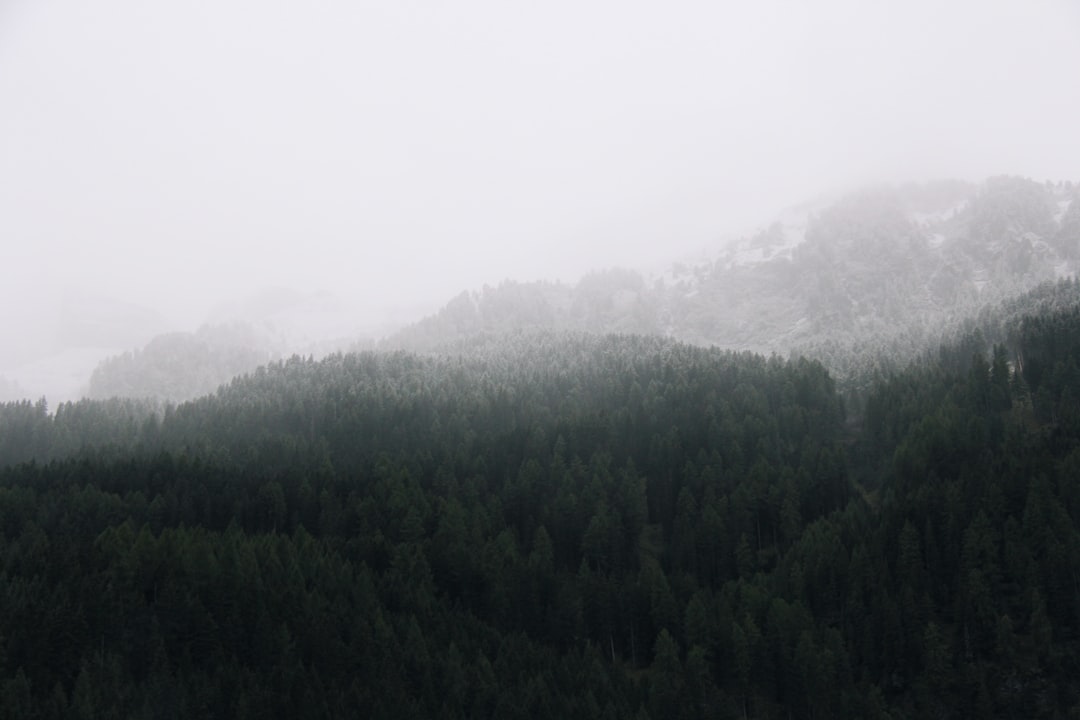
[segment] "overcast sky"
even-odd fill
[[[866,182],[1018,174],[1040,179],[1080,179],[1080,1],[1031,1],[599,2],[250,0],[0,0],[0,343],[19,343],[36,308],[52,308],[61,296],[104,294],[153,306],[178,323],[195,325],[217,300],[269,286],[330,290],[372,308],[433,306],[459,291],[504,279],[575,279],[591,267],[654,265],[763,222],[786,205]]]

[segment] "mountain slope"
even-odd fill
[[[920,353],[963,329],[964,318],[998,311],[1004,302],[1049,281],[1075,275],[1080,261],[1080,189],[1069,184],[1040,184],[1020,178],[998,177],[979,185],[952,182],[872,188],[829,203],[819,202],[786,212],[766,229],[723,248],[712,259],[674,265],[652,278],[624,268],[591,273],[575,284],[509,281],[474,292],[462,292],[437,313],[384,338],[380,347],[424,351],[457,347],[485,336],[535,330],[663,335],[691,343],[767,353],[800,354],[822,360],[845,389],[864,387],[867,376],[882,369],[897,370]],[[277,293],[261,298],[242,314],[257,316],[259,322],[159,337],[141,351],[112,358],[95,369],[89,392],[92,397],[123,395],[182,400],[198,396],[269,359],[314,348],[320,356],[331,348],[325,337],[343,338],[355,323],[327,298],[294,297]],[[353,343],[352,350],[372,346],[366,341]]]
[[[633,271],[617,270],[591,274],[576,284],[509,283],[456,297],[443,310],[388,338],[384,346],[426,351],[474,335],[532,328],[649,333],[656,332],[692,343],[785,354],[795,351],[828,360],[846,354],[907,353],[907,360],[960,319],[1049,281],[1076,274],[1080,257],[1080,203],[1072,183],[1040,184],[1020,178],[998,177],[977,186],[959,182],[877,188],[846,197],[829,205],[792,211],[762,232],[731,245],[710,261],[675,265],[659,277],[648,279]]]
[[[0,562],[8,592],[0,593],[0,712],[15,717],[151,717],[175,713],[223,717],[667,717],[1061,717],[1080,712],[1080,619],[1075,572],[1080,563],[1080,418],[1075,400],[1080,377],[1080,309],[1019,319],[1010,341],[987,357],[953,345],[945,353],[957,361],[920,364],[874,385],[854,439],[846,431],[843,404],[821,364],[695,347],[655,337],[536,333],[480,343],[467,356],[367,353],[274,363],[208,396],[164,411],[114,402],[66,403],[51,417],[43,404],[1,405],[0,514]]]
[[[216,308],[211,315],[212,320],[194,332],[173,332],[155,336],[142,348],[108,357],[98,363],[90,375],[84,394],[89,398],[130,397],[180,402],[213,392],[221,385],[270,361],[296,354],[322,356],[351,344],[355,350],[371,345],[373,341],[361,339],[374,328],[365,328],[354,309],[329,293],[306,294],[277,288],[267,290],[238,302]]]

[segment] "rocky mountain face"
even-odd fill
[[[979,185],[951,182],[868,189],[831,203],[793,209],[764,230],[731,244],[709,260],[674,265],[656,278],[621,269],[591,274],[575,285],[510,282],[457,296],[438,313],[388,338],[386,346],[428,351],[471,336],[532,329],[657,333],[693,343],[770,353],[802,353],[821,358],[842,376],[857,355],[908,357],[966,317],[1053,280],[1075,275],[1080,255],[1080,187],[1071,183],[1043,184],[1020,178],[999,176]]]

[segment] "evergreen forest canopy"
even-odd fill
[[[1056,301],[1077,292],[1067,281],[1017,303],[1038,310],[982,323],[901,371],[869,376],[862,396],[846,403],[819,362],[700,348],[654,337],[550,332],[491,337],[458,354],[358,353],[271,363],[205,397],[177,406],[122,400],[67,402],[50,414],[44,401],[0,404],[0,710],[10,717],[468,717],[637,718],[1062,716],[1080,714],[1080,307]]]

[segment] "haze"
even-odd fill
[[[428,2],[183,2],[0,0],[0,239],[5,277],[0,288],[0,374],[65,347],[131,344],[130,337],[66,337],[65,312],[94,303],[128,308],[139,328],[194,329],[219,307],[269,287],[333,293],[351,307],[358,327],[416,318],[462,290],[513,279],[574,279],[594,267],[655,267],[764,222],[784,206],[870,182],[1017,174],[1039,179],[1076,179],[1080,168],[1080,2],[569,3]]]

